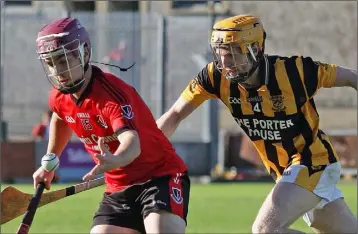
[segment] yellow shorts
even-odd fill
[[[342,192],[337,188],[337,184],[340,179],[341,171],[341,165],[339,161],[335,163],[326,165],[327,166],[314,166],[309,169],[304,165],[292,165],[287,168],[284,172],[282,176],[276,183],[283,182],[293,183],[303,187],[312,192],[318,196],[322,198],[321,202],[314,208],[310,211],[303,215],[303,218],[308,225],[311,227],[312,213],[313,209],[322,209],[326,204],[335,200],[343,197]]]

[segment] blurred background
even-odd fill
[[[178,1],[2,1],[1,28],[1,81],[0,85],[1,135],[1,179],[6,182],[31,181],[31,175],[39,165],[40,159],[46,150],[47,142],[47,126],[50,115],[47,102],[50,86],[46,79],[41,65],[35,52],[35,40],[38,32],[42,26],[60,17],[68,16],[77,17],[89,32],[93,46],[93,61],[106,62],[126,67],[136,62],[135,66],[127,72],[121,72],[116,68],[100,65],[102,69],[113,73],[132,85],[138,90],[156,118],[165,112],[174,102],[188,83],[211,59],[208,43],[212,25],[216,21],[233,15],[250,13],[260,17],[267,33],[266,53],[285,56],[298,55],[311,56],[313,59],[357,69],[357,3],[346,1],[329,2],[321,1],[258,2],[253,1]],[[260,180],[267,179],[260,160],[248,139],[242,133],[223,104],[215,100],[210,100],[203,105],[183,123],[171,140],[180,156],[186,161],[191,176],[208,176],[213,180]],[[331,136],[334,144],[342,159],[345,174],[356,177],[357,141],[357,96],[355,90],[348,88],[335,88],[333,89],[322,89],[316,97],[316,103],[321,117],[321,128]],[[57,171],[60,182],[76,181],[93,165],[90,158],[79,141],[74,136],[61,158],[61,168]]]
[[[167,1],[1,1],[1,42],[0,101],[0,140],[1,182],[2,188],[11,185],[27,193],[33,193],[32,174],[40,165],[40,160],[46,151],[47,143],[48,122],[51,115],[47,103],[50,85],[37,58],[35,42],[38,31],[46,24],[58,18],[68,16],[77,17],[89,32],[93,46],[93,61],[110,63],[126,67],[136,62],[135,66],[127,72],[100,65],[102,69],[113,73],[132,85],[138,90],[156,118],[162,115],[174,102],[188,83],[212,59],[209,44],[212,25],[218,20],[234,15],[250,13],[260,17],[267,33],[266,53],[284,56],[299,55],[310,56],[315,60],[336,64],[357,69],[357,1]],[[252,224],[262,203],[274,184],[264,168],[252,144],[232,118],[228,110],[220,101],[212,100],[207,102],[183,122],[171,140],[179,154],[188,166],[192,182],[187,233],[250,233]],[[320,89],[315,99],[320,117],[322,130],[328,133],[342,161],[343,169],[342,179],[338,186],[343,192],[345,200],[356,216],[357,212],[357,92],[350,88]],[[93,215],[101,198],[103,186],[41,208],[37,212],[31,229],[32,233],[89,233]],[[93,167],[93,161],[74,135],[61,156],[61,166],[56,172],[56,182],[50,190],[60,189],[79,182],[84,174]],[[1,233],[15,233],[21,217],[1,226]],[[300,218],[292,227],[305,232],[312,232]]]

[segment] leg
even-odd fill
[[[292,230],[287,229],[299,216],[305,214],[307,217],[307,212],[317,207],[318,204],[321,204],[322,198],[328,201],[332,201],[342,196],[340,191],[335,187],[340,178],[341,164],[338,162],[332,164],[312,166],[307,167],[303,165],[292,165],[286,169],[282,176],[263,204],[255,221],[253,228],[254,232],[295,232]]]
[[[144,220],[144,222],[145,228],[147,233],[185,233],[186,224],[184,220],[180,217],[171,213],[161,210],[163,211],[154,212],[150,213]]]
[[[321,197],[325,198],[320,202],[318,206],[304,215],[303,217],[307,224],[312,227],[315,232],[322,233],[357,233],[357,220],[348,207],[344,201],[343,196],[340,190],[336,187],[336,183],[339,181],[340,177],[341,166],[339,162],[328,165],[324,171],[320,180],[320,188],[313,191]]]
[[[321,209],[314,209],[308,213],[312,229],[317,233],[357,233],[357,219],[354,215],[350,210],[342,198],[333,201],[327,204]]]
[[[90,233],[93,234],[111,234],[115,233],[128,234],[139,234],[141,233],[133,229],[127,228],[111,225],[97,225],[92,228]]]
[[[145,233],[143,221],[140,211],[140,206],[133,201],[129,200],[128,197],[129,196],[135,197],[137,188],[133,186],[126,189],[126,190],[117,192],[110,194],[104,194],[103,199],[100,204],[99,208],[95,215],[93,219],[93,223],[92,228],[90,234],[97,234],[101,233],[106,234],[118,233],[133,234]]]
[[[186,225],[186,219],[189,201],[190,181],[187,175],[182,173],[171,176],[165,176],[153,179],[146,187],[145,191],[140,198],[143,205],[142,211],[144,219],[144,225],[147,233],[185,233]]]
[[[295,184],[283,182],[278,182],[267,197],[259,211],[252,228],[252,233],[302,233],[298,231],[288,229],[288,227],[302,215],[316,206],[319,202],[320,198],[306,189]]]

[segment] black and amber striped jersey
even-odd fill
[[[279,179],[284,171],[289,165],[302,164],[313,170],[338,161],[338,157],[325,133],[319,129],[319,117],[313,97],[320,87],[331,87],[335,84],[337,66],[333,64],[326,64],[314,61],[309,57],[295,56],[289,57],[271,56],[265,55],[260,63],[259,72],[261,87],[254,89],[247,89],[236,83],[230,82],[220,70],[216,69],[214,63],[209,63],[189,84],[181,96],[194,106],[198,106],[206,100],[212,98],[219,98],[227,106],[235,120],[253,142],[265,166],[274,179]]]

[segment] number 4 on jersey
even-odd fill
[[[254,106],[253,110],[256,112],[261,112],[259,104],[260,103],[256,103]]]

